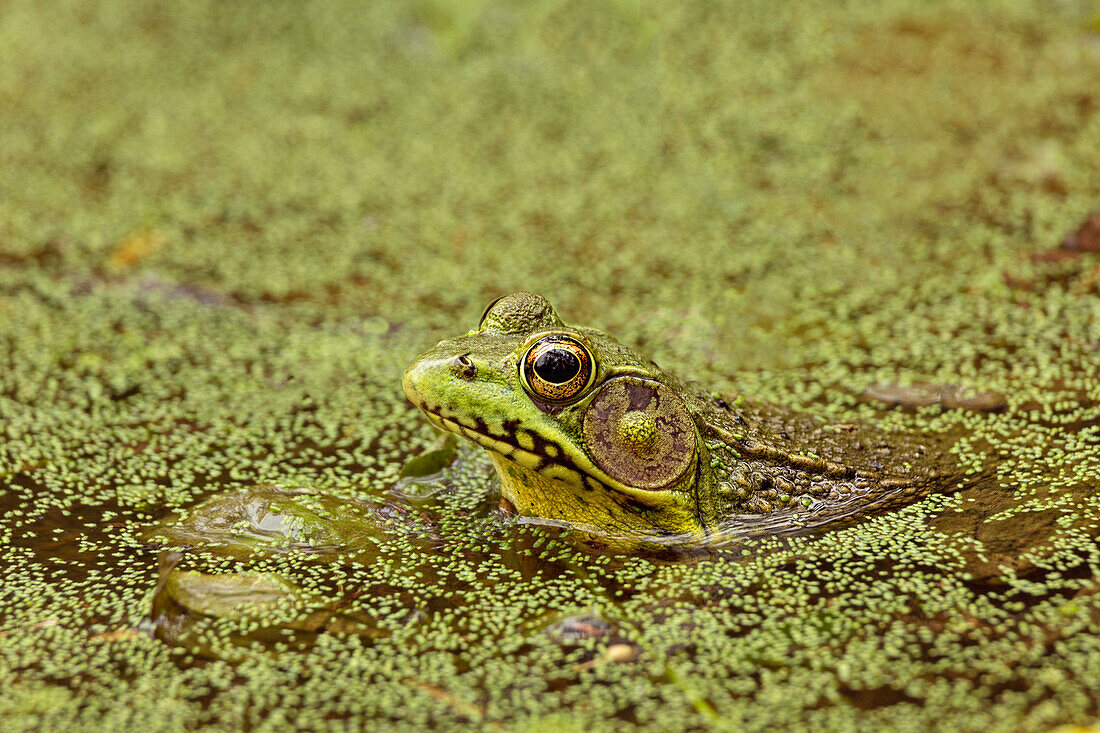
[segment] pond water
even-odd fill
[[[1100,62],[1096,18],[1084,7],[1021,2],[737,4],[402,3],[58,4],[0,4],[0,554],[0,726],[7,730],[377,729],[582,730],[739,728],[1045,730],[1100,718],[1100,374],[1100,264],[1089,227],[1100,200]],[[433,342],[468,330],[493,298],[522,288],[546,294],[567,321],[600,327],[682,376],[829,420],[947,438],[970,480],[906,506],[791,535],[738,536],[714,545],[614,553],[567,529],[521,519],[501,510],[495,476],[483,451],[444,444],[400,392],[403,368]]]

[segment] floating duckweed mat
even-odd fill
[[[0,725],[8,731],[338,728],[481,730],[761,729],[1041,730],[1100,718],[1100,307],[1098,254],[1058,245],[1100,206],[1100,5],[1014,2],[507,3],[503,2],[7,2],[0,9]],[[501,515],[488,462],[461,447],[446,471],[411,481],[398,475],[409,459],[440,447],[399,390],[402,368],[436,339],[465,332],[492,298],[521,288],[544,293],[569,322],[600,326],[676,371],[712,386],[812,411],[831,420],[962,436],[954,451],[986,480],[841,529],[684,555],[624,556],[595,553],[566,534]],[[887,405],[860,397],[869,386],[925,384],[1004,396],[1001,410]]]

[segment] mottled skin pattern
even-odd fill
[[[487,449],[502,480],[502,495],[520,514],[565,523],[608,537],[713,539],[732,532],[789,533],[877,509],[905,504],[951,482],[954,467],[936,437],[891,434],[867,426],[829,425],[808,415],[733,395],[717,396],[670,374],[599,330],[564,325],[544,297],[518,292],[491,304],[477,330],[439,343],[409,366],[402,381],[407,396],[436,426],[467,437]],[[520,366],[529,349],[547,335],[571,335],[592,355],[592,382],[572,399],[556,402],[542,400],[532,390]]]

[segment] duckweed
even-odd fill
[[[1100,407],[1098,253],[1058,246],[1100,207],[1100,48],[1095,9],[1035,2],[711,3],[392,2],[139,4],[8,1],[0,7],[0,618],[0,719],[5,730],[386,729],[619,730],[626,728],[1042,730],[1096,722],[1100,665]],[[571,322],[597,325],[711,388],[803,407],[835,421],[959,436],[953,450],[977,480],[851,527],[682,554],[601,555],[565,531],[526,523],[498,510],[491,468],[482,453],[446,448],[401,397],[402,368],[434,340],[472,326],[492,298],[522,288],[544,293]],[[997,396],[987,411],[932,398],[891,406],[863,396],[877,385],[950,385],[951,395]],[[260,506],[236,505],[224,525],[196,527],[238,498],[259,496]],[[410,458],[444,449],[401,477]]]

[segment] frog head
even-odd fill
[[[476,330],[457,338],[444,340],[415,360],[404,373],[403,388],[409,399],[438,427],[470,439],[487,450],[501,479],[503,496],[520,514],[573,525],[602,534],[637,536],[700,535],[710,523],[698,494],[713,483],[708,454],[696,423],[693,391],[646,358],[597,329],[565,325],[544,297],[522,291],[499,299],[488,306]]]

